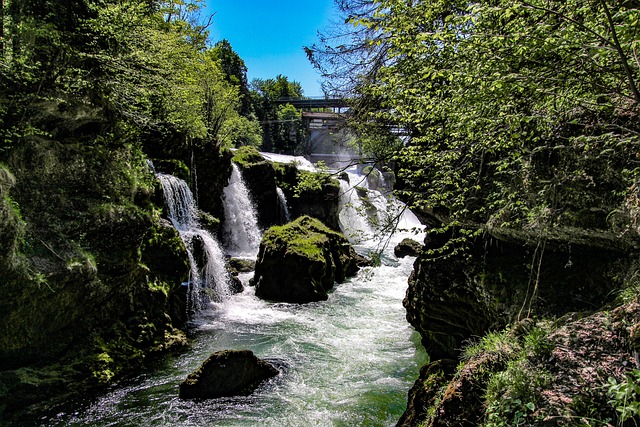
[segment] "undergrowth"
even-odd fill
[[[550,356],[554,344],[548,340],[548,327],[540,323],[522,322],[510,329],[489,333],[476,343],[466,347],[463,354],[463,359],[468,361],[472,360],[493,359],[499,368],[495,370],[491,368],[477,374],[487,376],[487,383],[483,397],[485,410],[484,427],[499,427],[514,426],[535,423],[539,392],[551,379],[551,374],[535,362]]]

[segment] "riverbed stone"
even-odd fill
[[[251,394],[263,381],[278,375],[279,371],[269,363],[256,357],[250,350],[227,350],[213,353],[197,370],[190,374],[180,385],[179,397],[183,399],[207,399]]]
[[[358,271],[357,254],[346,238],[341,234],[331,230],[318,220],[307,216],[303,216],[288,224],[271,228],[265,234],[260,246],[254,280],[257,296],[264,299],[283,302],[299,303],[326,300],[335,282],[341,283],[348,277],[352,276]]]
[[[407,256],[417,256],[420,252],[423,246],[418,242],[414,240],[409,238],[404,238],[394,249],[394,255],[399,258],[403,258]]]

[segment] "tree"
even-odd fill
[[[268,151],[274,150],[292,153],[301,140],[299,129],[302,127],[300,115],[292,114],[292,106],[278,105],[275,100],[281,99],[302,97],[303,91],[299,82],[290,82],[286,76],[279,75],[274,79],[254,79],[251,83],[253,103],[257,116],[263,127],[263,148]]]
[[[200,0],[189,2],[178,0],[167,1],[141,0],[60,2],[27,0],[18,2],[11,0],[3,9],[9,12],[5,18],[4,39],[5,45],[0,72],[3,101],[0,108],[3,136],[2,148],[9,149],[23,135],[51,132],[52,129],[33,122],[33,110],[42,109],[42,104],[63,101],[66,105],[84,103],[87,111],[101,110],[122,137],[135,138],[140,134],[168,128],[184,136],[184,141],[199,139],[220,143],[220,132],[226,120],[236,120],[241,107],[238,101],[239,88],[228,80],[215,50],[206,48],[207,28],[210,21],[199,24]]]
[[[354,104],[356,125],[382,130],[403,129],[407,136],[407,145],[397,153],[404,196],[430,217],[436,226],[476,229],[480,226],[525,228],[543,233],[557,225],[580,225],[583,212],[597,213],[597,227],[607,227],[606,221],[622,206],[638,175],[636,152],[639,141],[637,85],[640,65],[633,55],[638,46],[637,25],[640,14],[637,1],[616,2],[601,0],[541,1],[535,0],[466,2],[378,0],[367,14],[350,18],[351,24],[368,29],[369,35],[360,45],[383,43],[387,46],[379,62],[363,72],[352,90],[356,96],[376,101],[376,109]],[[342,61],[335,54],[328,59]]]
[[[241,105],[240,114],[249,119],[251,119],[254,113],[251,102],[251,97],[247,77],[247,68],[243,60],[233,49],[227,40],[223,40],[216,43],[211,50],[212,57],[220,63],[226,79],[230,83],[239,88],[239,92],[241,99]]]

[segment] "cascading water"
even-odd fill
[[[255,258],[258,252],[261,238],[261,232],[257,224],[257,215],[248,190],[237,165],[232,163],[232,173],[228,184],[224,189],[223,193],[225,222],[224,226],[225,246],[230,256],[239,257]]]
[[[395,228],[407,229],[402,223],[405,206],[390,194],[384,194],[377,189],[370,189],[370,184],[366,177],[352,172],[347,172],[348,182],[340,179],[340,202],[339,223],[342,231],[349,240],[355,244],[373,239],[376,235],[388,234]],[[418,225],[411,225],[411,228],[424,228]]]
[[[373,233],[373,229],[367,219],[366,210],[364,204],[359,196],[355,186],[352,187],[351,184],[343,180],[340,180],[340,204],[339,221],[340,227],[344,235],[353,243],[358,243],[371,238]]]
[[[204,295],[207,288],[213,288],[216,299],[226,299],[230,294],[230,280],[224,260],[224,255],[216,239],[207,231],[201,228],[197,219],[197,206],[193,195],[185,181],[171,175],[158,173],[157,177],[161,183],[169,218],[181,237],[185,245],[190,263],[190,276],[191,288],[189,293],[190,297],[190,304],[194,310],[200,310],[204,308],[207,299]],[[203,255],[198,257],[198,249]]]
[[[286,197],[283,190],[279,187],[276,187],[276,191],[278,196],[279,201],[279,205],[283,214],[285,222],[290,222],[291,218]]]
[[[406,321],[402,301],[407,285],[407,278],[412,269],[413,258],[395,259],[392,245],[411,234],[398,231],[380,256],[383,265],[375,268],[364,268],[353,278],[337,286],[327,301],[301,305],[273,303],[257,299],[252,286],[225,301],[215,303],[196,320],[192,343],[188,353],[163,360],[162,365],[96,399],[75,407],[66,413],[60,411],[47,422],[48,426],[138,425],[157,426],[268,426],[276,427],[325,426],[394,426],[405,408],[407,393],[418,374],[419,367],[426,362],[426,356],[419,344],[419,336]],[[251,396],[194,401],[178,399],[178,384],[214,352],[226,349],[249,349],[280,367],[282,374],[265,383]],[[362,217],[343,213],[341,223],[354,231],[362,225]],[[361,253],[379,250],[377,242],[369,238],[356,245],[356,250]],[[421,224],[406,210],[402,216],[402,227],[409,229]],[[362,202],[354,189],[349,197],[354,205]],[[375,201],[379,196],[371,191],[369,198]],[[352,177],[352,184],[358,183],[358,177]],[[422,236],[410,235],[418,241]]]

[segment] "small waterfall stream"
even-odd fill
[[[191,309],[202,310],[208,299],[204,297],[205,289],[210,288],[215,289],[215,296],[219,299],[226,299],[230,294],[230,281],[224,259],[224,255],[217,241],[208,231],[201,228],[197,219],[197,206],[193,195],[185,181],[171,175],[160,173],[156,174],[162,185],[168,217],[180,235],[185,245],[190,263],[190,278],[191,288],[189,293]],[[197,255],[199,250],[203,256]]]
[[[397,231],[380,255],[382,265],[375,268],[364,268],[356,276],[337,286],[327,301],[301,305],[274,303],[258,299],[250,285],[241,293],[211,304],[195,319],[190,350],[183,354],[162,359],[158,366],[98,397],[81,402],[67,413],[62,412],[42,425],[57,426],[167,426],[300,427],[305,426],[342,427],[395,425],[405,408],[408,391],[418,374],[419,367],[426,362],[426,355],[419,343],[420,337],[406,321],[402,302],[407,286],[407,278],[412,269],[413,258],[397,259],[393,253],[393,244],[409,236],[419,241],[423,236]],[[266,382],[251,396],[194,401],[178,399],[178,384],[214,352],[226,349],[250,349],[259,357],[272,361],[282,370],[282,374]],[[372,207],[393,208],[394,202],[377,192],[365,189],[366,205],[348,185],[344,185],[341,224],[361,237],[353,240],[357,252],[379,251],[380,247],[373,237],[378,229],[356,212],[368,209],[371,216],[383,218],[392,214],[373,213]],[[182,207],[171,215],[179,225],[193,220],[195,207],[189,200],[189,193],[180,187],[168,193],[177,199],[185,199],[185,203],[175,203]],[[419,221],[408,211],[403,211],[401,225],[406,228],[419,227]],[[231,185],[225,195],[225,202],[243,206],[234,198],[243,191]],[[247,272],[239,278],[246,283],[252,274]],[[233,219],[242,226],[246,223],[238,216]],[[356,184],[362,177],[352,176],[351,183]]]
[[[225,220],[224,225],[225,246],[228,254],[235,257],[255,258],[258,252],[259,247],[262,235],[257,223],[257,215],[248,190],[237,165],[232,163],[232,173],[228,184],[224,189],[223,195]]]
[[[276,191],[278,196],[279,201],[279,205],[284,216],[285,223],[286,222],[290,222],[291,220],[291,216],[289,211],[288,202],[285,195],[283,190],[279,187],[276,187]]]

